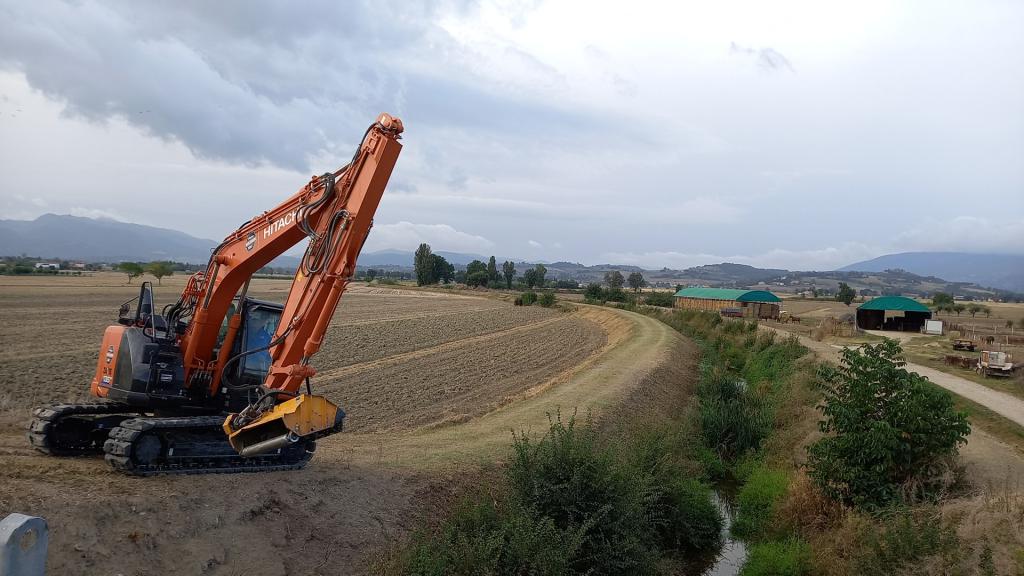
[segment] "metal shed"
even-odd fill
[[[768,291],[758,290],[728,289],[716,288],[693,287],[679,290],[675,295],[675,308],[722,312],[734,310],[737,316],[757,318],[769,318],[778,319],[781,301],[778,296]]]
[[[885,296],[870,300],[857,309],[856,317],[858,327],[867,330],[886,330],[919,332],[926,321],[931,318],[932,312],[927,306],[907,297],[899,296]]]

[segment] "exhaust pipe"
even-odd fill
[[[263,441],[244,448],[238,453],[243,457],[250,457],[276,451],[299,441],[300,437],[293,432],[289,431],[286,434]]]

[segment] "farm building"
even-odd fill
[[[930,319],[932,314],[928,307],[910,298],[899,296],[885,296],[870,300],[857,309],[856,320],[859,328],[869,330],[885,330],[919,332],[924,325],[926,320]]]
[[[780,299],[770,291],[753,290],[708,288],[684,288],[675,293],[675,308],[685,309],[723,312],[732,315],[755,318],[769,318],[778,319],[780,310]]]

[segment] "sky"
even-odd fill
[[[204,238],[220,239],[242,222],[277,205],[315,175],[344,165],[367,125],[383,110],[404,120],[404,146],[365,250],[411,249],[426,241],[435,249],[529,259],[679,268],[723,261],[792,269],[829,269],[894,251],[1024,252],[1024,2],[563,2],[267,1],[177,2],[0,0],[0,219],[31,219],[48,212],[115,219],[176,229]]]

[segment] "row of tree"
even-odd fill
[[[414,253],[414,273],[419,286],[441,283],[447,284],[453,281],[471,286],[492,287],[496,288],[502,286],[511,290],[517,271],[514,263],[506,260],[499,271],[496,259],[492,254],[487,263],[477,260],[470,262],[464,270],[458,270],[442,256],[434,253],[428,244],[422,243]],[[538,264],[524,272],[521,281],[528,289],[545,287],[547,270],[544,265]]]
[[[135,278],[147,273],[157,278],[158,284],[162,284],[162,277],[173,275],[176,267],[174,263],[165,261],[156,261],[151,263],[129,262],[122,262],[117,265],[117,269],[127,275],[129,284]]]
[[[954,297],[948,293],[936,292],[932,298],[932,307],[938,315],[941,312],[954,313],[958,316],[966,310],[973,318],[979,313],[984,313],[988,318],[992,312],[988,306],[974,302],[970,302],[966,304],[955,302]]]

